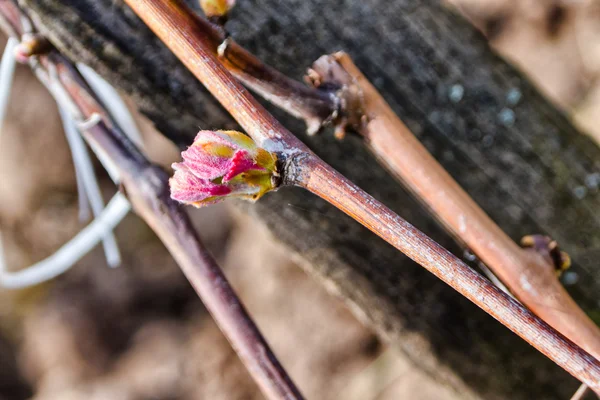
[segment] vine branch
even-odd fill
[[[263,63],[224,34],[221,28],[199,17],[184,7],[180,7],[179,12],[185,13],[193,27],[205,36],[207,47],[236,78],[260,95],[288,113],[306,121],[309,134],[313,133],[326,123],[336,124],[336,137],[343,137],[347,125],[361,134],[366,145],[381,163],[421,201],[456,240],[467,247],[504,282],[515,296],[537,315],[560,332],[595,356],[600,359],[600,329],[575,302],[557,279],[554,265],[547,252],[536,253],[518,246],[474,201],[427,151],[355,65],[347,54],[339,53],[319,59],[309,70],[307,78],[315,88],[307,87]]]
[[[303,187],[332,203],[436,275],[501,322],[570,373],[588,385],[596,392],[600,392],[600,363],[591,356],[482,277],[446,250],[328,166],[287,130],[257,102],[217,59],[209,38],[186,7],[179,2],[165,2],[154,0],[126,0],[126,2],[206,87],[260,146],[281,156],[285,163],[285,184]]]

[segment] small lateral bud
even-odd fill
[[[222,19],[226,18],[228,13],[235,4],[235,0],[200,0],[199,2],[201,7],[207,18],[212,19]]]
[[[557,242],[549,237],[544,235],[534,234],[536,235],[530,235],[524,236],[521,240],[521,246],[527,249],[531,249],[541,254],[553,264],[557,276],[559,276],[571,266],[571,257],[565,252],[560,250]]]
[[[48,40],[40,34],[35,34],[29,33],[23,35],[20,42],[15,49],[15,57],[18,62],[25,64],[28,62],[30,57],[36,55],[43,54],[47,52],[52,48]]]
[[[256,146],[255,142],[249,137],[237,131],[200,131],[192,145],[182,153],[183,161],[172,165],[175,172],[169,183],[171,191],[171,196],[174,200],[199,207],[215,203],[223,200],[227,197],[239,198],[254,201],[267,192],[276,189],[279,175],[277,171],[277,158],[275,154]]]

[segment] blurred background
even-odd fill
[[[108,269],[100,247],[88,254],[71,271],[48,283],[22,290],[0,290],[0,400],[38,399],[162,399],[258,399],[262,396],[168,253],[149,228],[132,214],[115,230],[124,261],[118,269]],[[250,219],[225,204],[191,212],[202,237],[213,252],[274,349],[308,399],[446,399],[461,398],[411,365],[400,353],[384,345],[337,300],[298,267],[293,259]],[[54,101],[27,68],[19,65],[0,142],[0,228],[6,260],[11,270],[21,269],[49,255],[80,230],[76,183],[71,157]],[[591,0],[538,1],[532,0],[451,0],[448,6],[457,8],[488,37],[492,46],[530,76],[540,89],[573,119],[580,128],[600,141],[600,1]],[[175,147],[157,133],[145,119],[137,117],[149,156],[166,168],[179,156]],[[107,200],[115,189],[102,168],[97,168]]]

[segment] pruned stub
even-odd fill
[[[316,88],[330,92],[336,101],[336,109],[331,118],[331,122],[335,128],[334,134],[337,139],[343,139],[346,133],[346,129],[350,128],[358,132],[361,132],[366,123],[366,117],[362,90],[356,80],[343,66],[339,61],[343,57],[348,57],[345,53],[340,52],[329,55],[322,56],[313,63],[312,67],[308,69],[305,79],[309,84]]]

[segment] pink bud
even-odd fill
[[[180,202],[191,204],[197,207],[221,201],[227,196],[255,200],[267,192],[275,188],[272,177],[277,176],[276,167],[276,155],[257,147],[249,137],[239,132],[233,131],[200,131],[194,142],[186,151],[182,152],[183,162],[173,164],[174,176],[170,179],[171,197]]]

